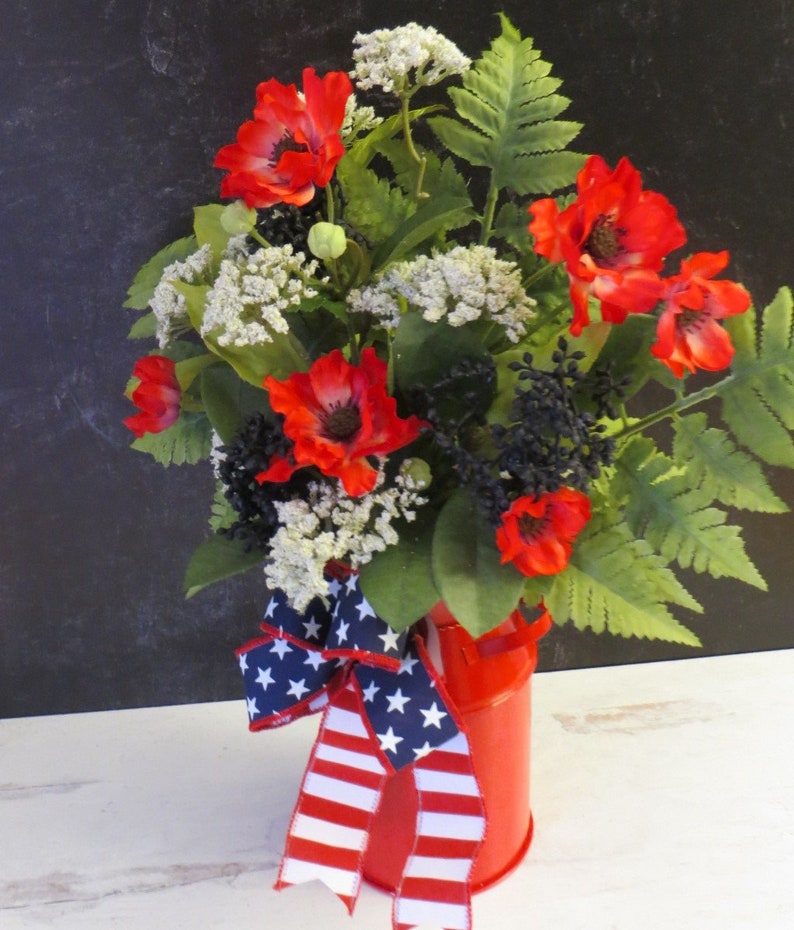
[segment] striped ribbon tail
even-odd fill
[[[337,895],[352,913],[360,889],[363,855],[367,845],[372,821],[381,800],[383,787],[388,773],[377,752],[362,715],[359,693],[355,685],[351,683],[335,694],[325,713],[303,781],[289,830],[276,889],[318,878]]]
[[[471,893],[469,877],[486,830],[485,810],[473,768],[468,740],[462,732],[414,763],[414,776],[418,794],[417,834],[415,847],[407,862],[402,883],[394,903],[393,922],[394,930],[408,930],[419,925],[434,924],[446,930],[471,930]]]

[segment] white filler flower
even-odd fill
[[[359,33],[355,36],[353,55],[355,67],[351,74],[358,87],[363,90],[378,87],[389,93],[404,94],[411,88],[436,84],[448,76],[464,72],[472,62],[454,44],[432,27],[422,27],[414,22],[392,29],[379,29],[369,33]]]
[[[201,336],[213,333],[221,346],[247,346],[273,342],[273,333],[286,334],[290,329],[283,312],[298,307],[304,299],[316,296],[317,292],[306,281],[316,271],[317,263],[313,261],[307,263],[303,252],[294,253],[291,245],[260,248],[251,255],[238,253],[222,260],[216,282],[207,295],[206,305],[201,327]]]
[[[182,261],[173,262],[164,269],[160,281],[156,287],[150,301],[150,307],[157,321],[156,335],[161,349],[166,347],[173,337],[189,329],[190,323],[187,314],[185,297],[174,287],[174,281],[192,284],[201,281],[211,262],[212,250],[210,244],[206,244]]]
[[[527,295],[522,285],[520,269],[512,262],[498,258],[494,249],[486,246],[457,246],[448,252],[398,263],[390,268],[375,285],[350,293],[349,308],[354,312],[369,312],[378,318],[386,328],[393,330],[399,323],[401,300],[421,311],[423,318],[430,323],[444,320],[454,328],[479,319],[491,320],[505,327],[506,334],[512,342],[518,342],[526,330],[525,323],[534,316],[535,300]]]
[[[384,477],[381,470],[375,489],[370,493],[354,498],[347,495],[339,483],[313,483],[309,485],[307,498],[274,503],[278,513],[280,526],[271,540],[271,557],[264,569],[269,588],[281,588],[296,611],[303,611],[315,596],[323,595],[328,588],[323,575],[326,563],[331,560],[342,560],[356,568],[370,561],[375,553],[397,543],[400,538],[391,523],[399,517],[409,522],[414,521],[416,508],[426,502],[416,482],[407,474],[398,474],[393,487],[382,488]]]

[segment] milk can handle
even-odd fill
[[[479,639],[467,644],[461,649],[467,664],[473,664],[481,660],[493,657],[507,652],[526,647],[534,643],[547,633],[551,627],[553,622],[548,611],[544,611],[540,617],[531,623],[525,625],[517,630],[499,636]]]

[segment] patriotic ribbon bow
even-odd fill
[[[237,650],[246,690],[251,730],[274,728],[323,709],[324,713],[291,820],[276,889],[319,878],[353,911],[360,890],[363,858],[387,779],[402,767],[411,766],[419,800],[414,848],[407,860],[393,906],[393,929],[402,930],[432,922],[447,930],[470,930],[471,918],[469,875],[486,829],[486,817],[464,726],[417,634],[395,631],[376,615],[360,589],[357,574],[329,578],[328,605],[317,597],[303,615],[291,609],[281,591],[271,596],[262,625],[263,635]]]

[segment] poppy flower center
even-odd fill
[[[585,249],[595,260],[609,260],[614,258],[619,252],[621,248],[618,233],[611,221],[607,218],[602,216],[595,222],[586,242]]]
[[[518,528],[520,536],[527,542],[532,542],[542,529],[546,519],[542,517],[535,517],[529,514],[525,513],[518,520]]]
[[[701,311],[684,308],[677,318],[677,324],[680,329],[691,330],[696,330],[702,326],[706,321],[707,315]]]
[[[291,134],[287,133],[275,144],[270,157],[272,164],[277,165],[280,159],[284,153],[289,151],[302,152],[306,152],[306,146],[297,143]]]
[[[362,423],[360,412],[356,405],[337,407],[327,414],[323,421],[323,433],[325,437],[333,441],[340,442],[348,441],[360,430]]]

